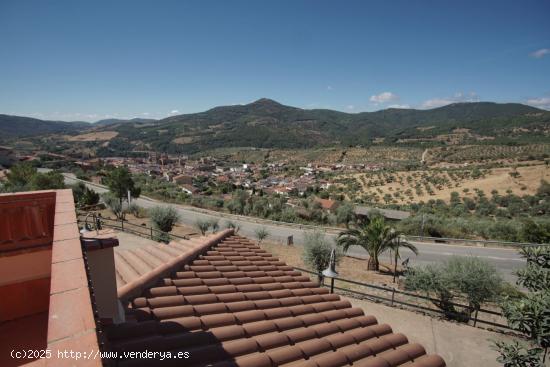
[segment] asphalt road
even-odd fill
[[[516,281],[513,271],[524,266],[525,262],[518,254],[516,249],[493,247],[484,247],[453,245],[429,242],[413,242],[419,250],[418,257],[405,248],[401,253],[402,259],[410,258],[410,265],[421,265],[442,262],[452,256],[474,256],[484,258],[496,267],[505,279],[512,282]],[[299,246],[303,244],[304,234],[311,231],[311,229],[281,224],[274,225],[268,221],[264,222],[253,218],[218,213],[181,205],[169,204],[146,198],[137,198],[134,203],[147,209],[160,204],[174,206],[180,215],[180,222],[194,227],[197,220],[218,220],[221,228],[225,227],[226,221],[230,220],[240,226],[239,233],[250,238],[255,238],[255,231],[263,226],[269,233],[268,240],[286,243],[288,236],[293,236],[294,244]],[[357,257],[366,258],[367,254],[363,248],[353,248],[348,251],[348,255]],[[100,193],[108,190],[98,185],[86,183],[91,188]],[[74,184],[77,180],[66,175],[65,180],[67,184]],[[330,232],[326,232],[327,237],[334,238],[335,234]],[[383,262],[389,262],[389,257],[384,257]]]

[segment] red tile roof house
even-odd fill
[[[321,204],[321,207],[325,210],[331,211],[332,212],[336,210],[339,205],[339,202],[334,200],[328,199],[315,198],[315,201]]]
[[[392,366],[441,367],[446,364],[438,355],[427,355],[422,346],[409,343],[405,335],[393,333],[390,326],[377,323],[376,319],[327,290],[246,239],[228,230],[205,237],[120,251],[112,251],[116,241],[107,234],[87,234],[79,241],[71,191],[62,190],[0,196],[0,260],[1,285],[0,365],[7,366],[28,363],[5,357],[10,349],[51,348],[54,359],[42,359],[33,363],[48,365],[171,366],[261,367],[288,366],[334,367],[341,366],[388,367]],[[118,359],[59,359],[56,350],[95,351],[100,349],[118,354]],[[19,279],[8,279],[5,266],[16,260],[22,275]],[[25,220],[5,219],[25,212]],[[29,255],[42,257],[40,268]],[[28,242],[29,238],[43,238],[39,243]]]

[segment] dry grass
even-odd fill
[[[377,186],[368,187],[367,182],[372,179],[377,179],[376,174],[369,176],[363,181],[364,174],[356,174],[352,175],[362,186],[362,194],[377,195],[378,202],[383,203],[383,195],[390,194],[394,203],[404,204],[430,200],[431,199],[440,199],[448,202],[453,191],[457,192],[462,196],[471,196],[475,194],[474,189],[483,190],[487,196],[492,190],[496,190],[501,194],[505,194],[508,189],[517,195],[532,195],[536,193],[542,179],[550,180],[550,167],[543,164],[516,168],[520,176],[513,177],[509,174],[516,170],[512,167],[498,168],[491,169],[485,176],[476,179],[470,178],[453,180],[446,171],[404,171],[394,173],[396,181]],[[438,186],[430,184],[434,194],[429,194],[423,185],[421,194],[417,193],[415,186],[424,172],[429,175],[436,175],[446,178],[450,184]],[[401,193],[401,197],[396,197],[394,193]],[[409,176],[412,180],[407,182]],[[409,190],[409,194],[404,193]]]
[[[354,258],[345,256],[337,266],[337,270],[341,278],[343,278],[362,282],[392,286],[392,274],[384,274],[366,270],[367,260]],[[309,267],[305,265],[302,259],[302,247],[282,245],[282,244],[271,242],[266,242],[261,244],[262,248],[289,265],[305,269],[309,269]]]
[[[95,132],[73,136],[67,136],[66,139],[67,141],[78,142],[102,141],[107,141],[112,139],[118,135],[118,132],[114,131],[103,131],[99,132]]]
[[[172,140],[173,143],[178,144],[187,144],[192,143],[194,139],[190,136],[181,136],[183,137],[179,137]]]

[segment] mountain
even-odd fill
[[[386,138],[386,142],[428,140],[441,141],[441,137],[454,132],[459,128],[471,134],[466,138],[473,139],[480,136],[517,138],[521,134],[525,141],[546,139],[546,135],[540,133],[550,131],[550,112],[517,103],[500,104],[489,102],[457,103],[429,110],[403,109],[392,108],[373,112],[349,113],[324,109],[303,109],[282,104],[267,98],[263,98],[249,104],[216,107],[203,112],[173,116],[160,120],[139,119],[125,120],[112,119],[99,121],[93,124],[46,121],[13,116],[0,115],[0,134],[11,136],[26,136],[61,132],[71,134],[81,133],[87,128],[96,131],[116,131],[118,135],[97,149],[100,155],[126,154],[130,151],[151,149],[175,153],[190,153],[223,147],[294,148],[309,148],[319,146],[341,146],[368,145],[376,138]]]
[[[0,137],[5,138],[26,137],[30,136],[52,134],[65,134],[74,133],[90,127],[90,124],[85,122],[72,122],[56,121],[42,120],[33,118],[16,116],[0,114]]]
[[[395,140],[405,138],[421,138],[436,134],[448,134],[457,128],[469,129],[473,133],[495,136],[507,129],[520,126],[524,127],[550,124],[550,112],[520,104],[500,104],[489,102],[457,103],[429,110],[401,109],[387,109],[374,112],[348,113],[324,109],[316,109],[308,110],[284,105],[269,99],[263,98],[249,104],[216,107],[204,112],[173,116],[157,121],[153,127],[142,124],[126,124],[108,128],[119,132],[118,143],[124,142],[128,150],[128,144],[147,144],[155,149],[171,152],[194,152],[223,147],[298,148],[307,148],[315,146],[342,145],[367,145],[376,137],[388,137]]]
[[[137,118],[129,119],[116,119],[112,118],[114,119],[105,119],[94,122],[93,124],[95,127],[100,126],[105,126],[117,124],[134,123],[151,123],[156,121],[158,120],[152,119]]]

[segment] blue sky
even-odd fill
[[[262,97],[272,98],[282,103],[307,108],[328,108],[351,112],[370,111],[392,106],[428,108],[458,101],[522,102],[550,110],[550,1],[299,1],[54,1],[0,0],[0,112],[49,119],[90,121],[113,117],[162,117],[180,113],[196,112],[220,105],[247,103]]]

